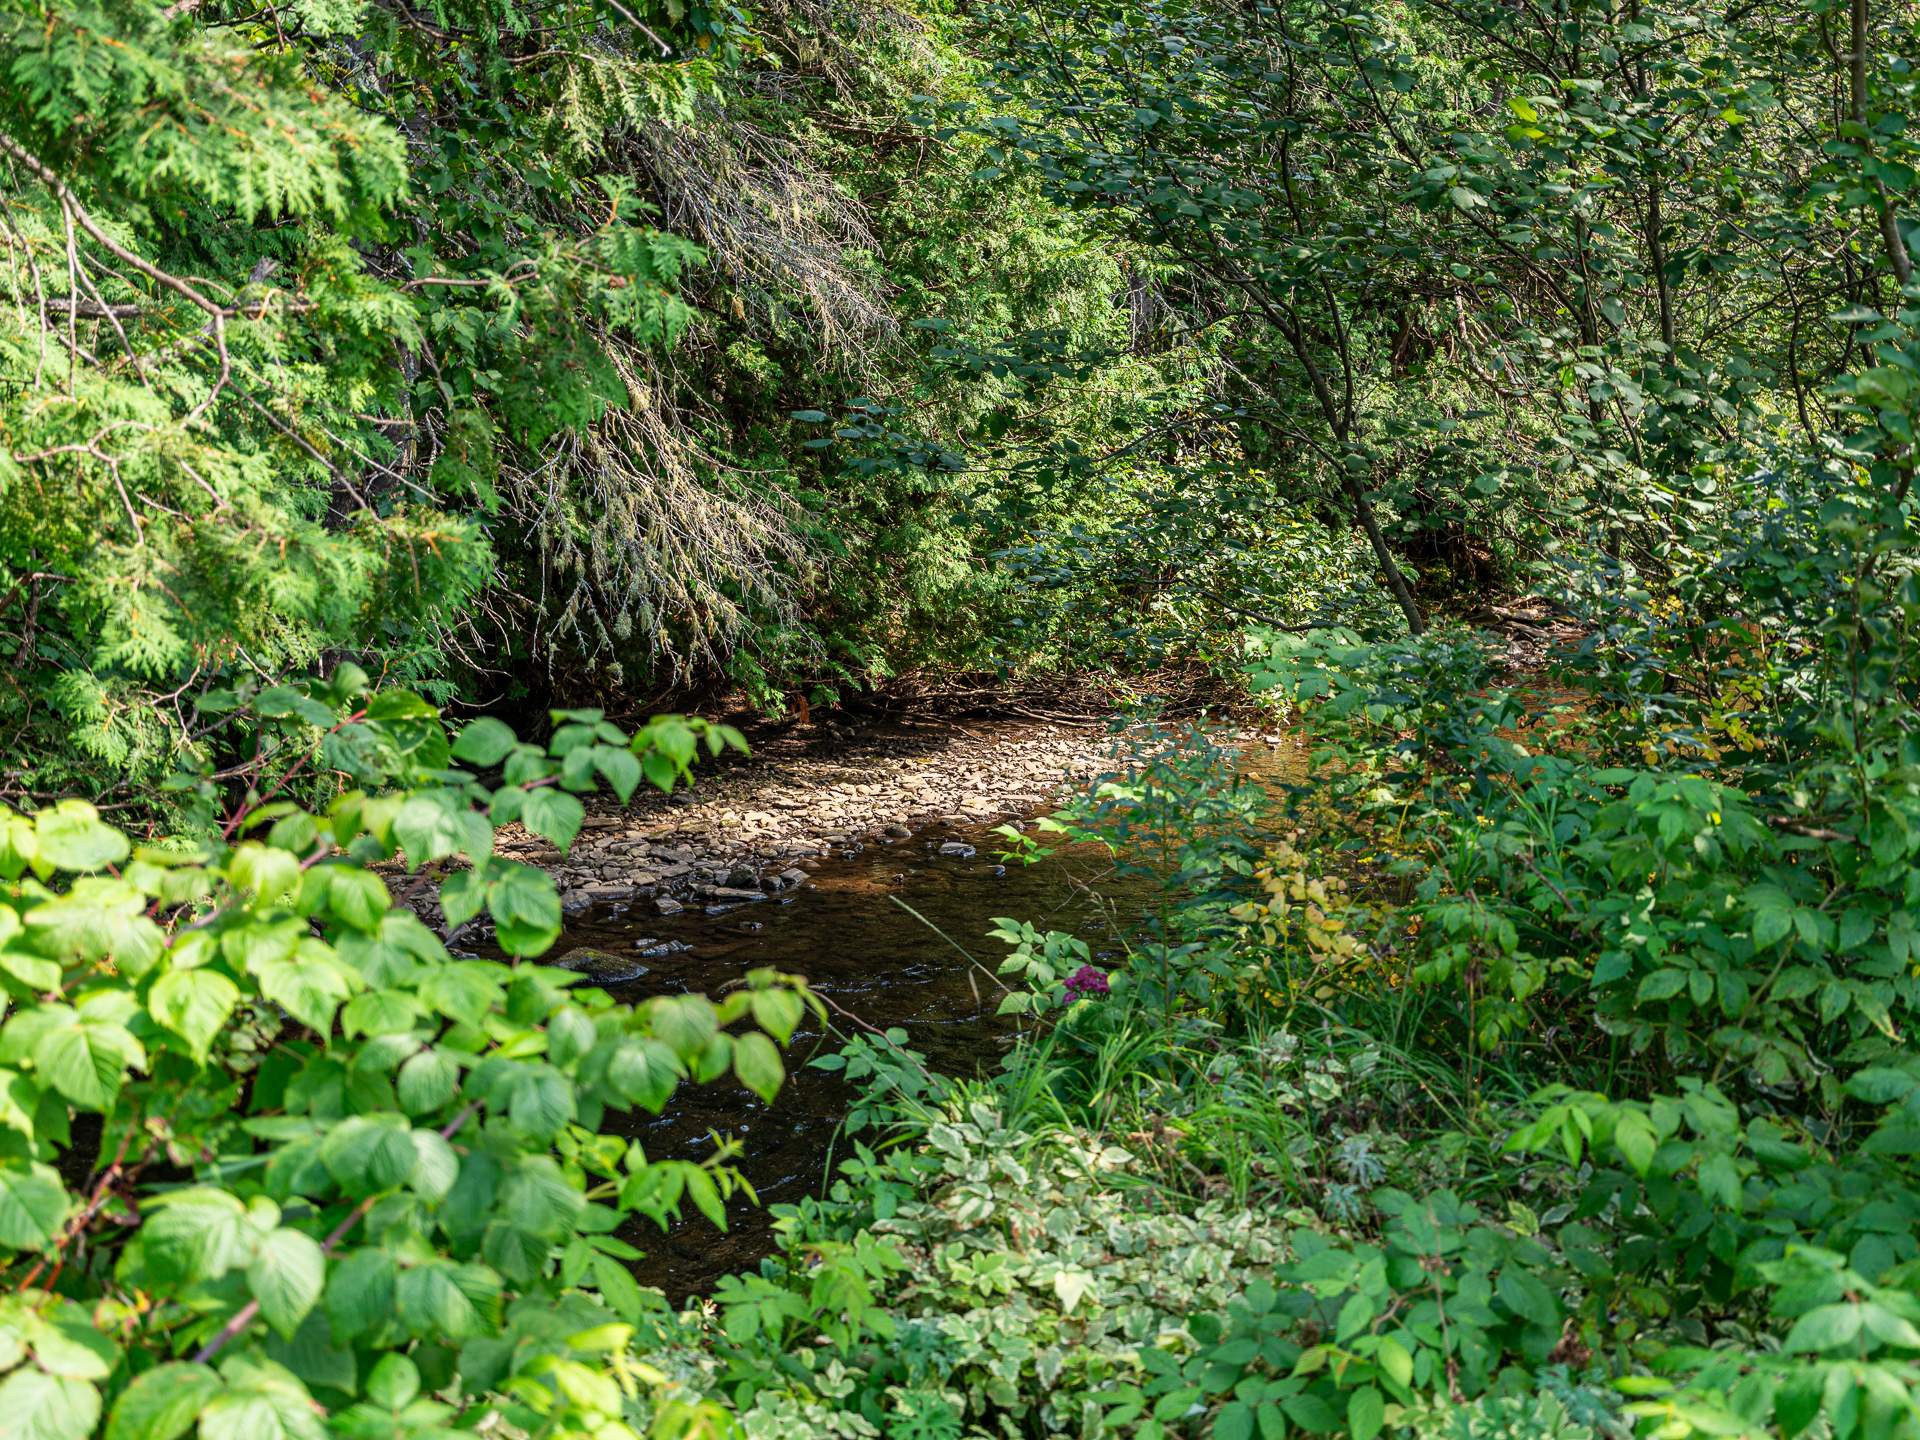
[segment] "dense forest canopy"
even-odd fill
[[[1893,1440],[1920,1435],[1920,849],[1917,181],[1920,10],[1902,0],[777,0],[752,10],[668,0],[0,0],[0,1276],[0,1440],[445,1436],[1123,1436]],[[571,847],[588,822],[746,742],[732,727],[647,712],[723,702],[798,721],[868,691],[1087,677],[1145,693],[1176,672],[1312,747],[1306,775],[1253,786],[1214,729],[1182,740],[1132,714],[1113,774],[1035,831],[1003,830],[1008,865],[1085,843],[1160,898],[1112,958],[1036,916],[996,919],[989,996],[1009,1028],[990,1074],[954,1075],[771,968],[718,993],[615,997],[542,958],[567,927],[551,876],[497,837]],[[830,1184],[777,1218],[779,1252],[685,1312],[634,1279],[636,1225],[745,1203],[740,1140],[665,1159],[605,1123],[722,1081],[776,1106],[796,1035],[845,1041],[812,1058],[856,1087]]]

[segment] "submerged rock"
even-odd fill
[[[974,857],[977,849],[972,845],[957,841],[949,841],[942,844],[939,848],[939,854],[946,857],[966,859]]]
[[[636,980],[650,973],[650,967],[633,958],[590,947],[576,947],[557,959],[554,964],[584,975],[598,985],[616,985]]]

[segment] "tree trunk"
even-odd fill
[[[1385,575],[1387,587],[1406,618],[1410,633],[1417,636],[1425,631],[1424,618],[1381,530],[1364,486],[1357,478],[1347,477],[1344,484],[1355,515],[1366,534],[1375,556]]]

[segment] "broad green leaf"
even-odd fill
[[[0,1433],[8,1440],[81,1440],[91,1435],[101,1413],[101,1395],[92,1383],[50,1375],[32,1366],[22,1366],[0,1381]]]
[[[323,1306],[335,1338],[344,1342],[375,1330],[393,1319],[398,1266],[392,1257],[375,1247],[357,1250],[329,1266]]]
[[[572,1083],[550,1067],[542,1065],[526,1065],[514,1076],[510,1086],[508,1111],[515,1128],[530,1139],[543,1143],[551,1140],[575,1116],[575,1098]]]
[[[430,1261],[403,1270],[398,1278],[395,1295],[397,1317],[410,1334],[438,1340],[459,1340],[485,1333],[498,1296],[499,1282],[485,1267]]]
[[[319,1243],[300,1231],[280,1227],[264,1237],[247,1273],[249,1287],[268,1323],[284,1337],[291,1337],[319,1299],[325,1279],[326,1262]]]
[[[205,1062],[213,1040],[228,1021],[240,999],[240,990],[226,975],[209,968],[170,971],[154,983],[148,995],[148,1010],[161,1024],[186,1041],[195,1059]]]
[[[60,869],[78,872],[95,871],[123,862],[131,853],[130,842],[123,834],[101,820],[95,807],[83,801],[70,799],[60,801],[49,810],[39,812],[35,818],[38,858]]]
[[[774,1040],[783,1045],[789,1043],[795,1029],[804,1016],[804,1003],[797,992],[785,988],[769,988],[752,992],[751,1009],[755,1020]]]
[[[402,1064],[398,1073],[396,1087],[402,1110],[412,1117],[427,1114],[442,1108],[454,1098],[458,1087],[459,1067],[449,1054],[436,1047],[415,1054]]]
[[[515,746],[516,738],[511,728],[494,717],[480,717],[462,728],[451,747],[452,757],[477,767],[486,768],[499,764]]]
[[[327,1440],[323,1412],[300,1382],[289,1371],[268,1361],[239,1359],[221,1368],[228,1387],[209,1401],[201,1419],[200,1440]]]
[[[624,805],[629,800],[641,781],[641,767],[639,761],[630,750],[606,746],[596,746],[593,752],[594,764],[607,781],[611,789]]]
[[[1818,1353],[1852,1346],[1863,1327],[1863,1306],[1858,1303],[1838,1303],[1818,1307],[1799,1317],[1781,1348],[1791,1353]]]
[[[232,1194],[207,1187],[194,1187],[157,1196],[148,1204],[139,1233],[139,1251],[151,1280],[164,1286],[214,1279],[251,1259],[256,1233],[247,1224],[247,1210]]]
[[[506,953],[522,956],[536,955],[549,948],[560,932],[562,917],[559,899],[550,877],[542,870],[515,862],[497,862],[490,869],[491,876],[486,891],[487,906],[496,923],[497,939]]]
[[[378,1361],[367,1378],[366,1393],[373,1402],[390,1410],[398,1411],[409,1405],[421,1390],[418,1368],[404,1355],[388,1354]]]
[[[1385,1402],[1381,1392],[1372,1385],[1354,1391],[1348,1403],[1348,1427],[1353,1440],[1373,1440],[1379,1433],[1384,1423]]]
[[[164,1363],[137,1376],[120,1396],[109,1415],[104,1440],[175,1440],[194,1425],[203,1409],[222,1388],[221,1379],[206,1365],[182,1362]]]
[[[584,807],[578,798],[556,787],[548,786],[527,791],[520,818],[526,828],[546,838],[562,851],[569,849],[584,822]]]
[[[1625,1110],[1619,1117],[1615,1125],[1614,1140],[1622,1155],[1639,1175],[1646,1175],[1659,1144],[1649,1121],[1638,1110]]]
[[[346,1194],[363,1196],[395,1188],[409,1180],[417,1160],[411,1128],[401,1116],[353,1116],[337,1124],[322,1141],[319,1158]]]
[[[338,1006],[350,996],[353,985],[336,960],[317,943],[303,946],[293,955],[267,959],[250,966],[259,982],[262,994],[322,1038],[331,1031]]]
[[[15,1159],[0,1165],[0,1245],[13,1250],[36,1250],[50,1243],[72,1209],[71,1199],[57,1172],[47,1165]]]
[[[47,1031],[35,1044],[33,1055],[36,1072],[80,1108],[104,1111],[116,1100],[129,1067],[145,1064],[144,1050],[129,1032],[120,1025],[76,1017],[72,1022]]]
[[[760,1033],[750,1031],[734,1036],[733,1052],[734,1070],[738,1080],[765,1101],[771,1104],[784,1079],[784,1068],[779,1054],[772,1042]]]

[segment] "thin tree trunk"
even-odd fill
[[[1356,478],[1348,477],[1344,483],[1351,506],[1385,575],[1387,587],[1406,618],[1410,633],[1420,636],[1426,628],[1423,615],[1388,545],[1363,484]]]
[[[1868,33],[1868,0],[1850,0],[1850,119],[1863,128],[1866,123],[1867,55]],[[1898,285],[1904,287],[1911,278],[1913,266],[1899,230],[1895,208],[1880,180],[1872,181],[1877,204],[1882,240]]]

